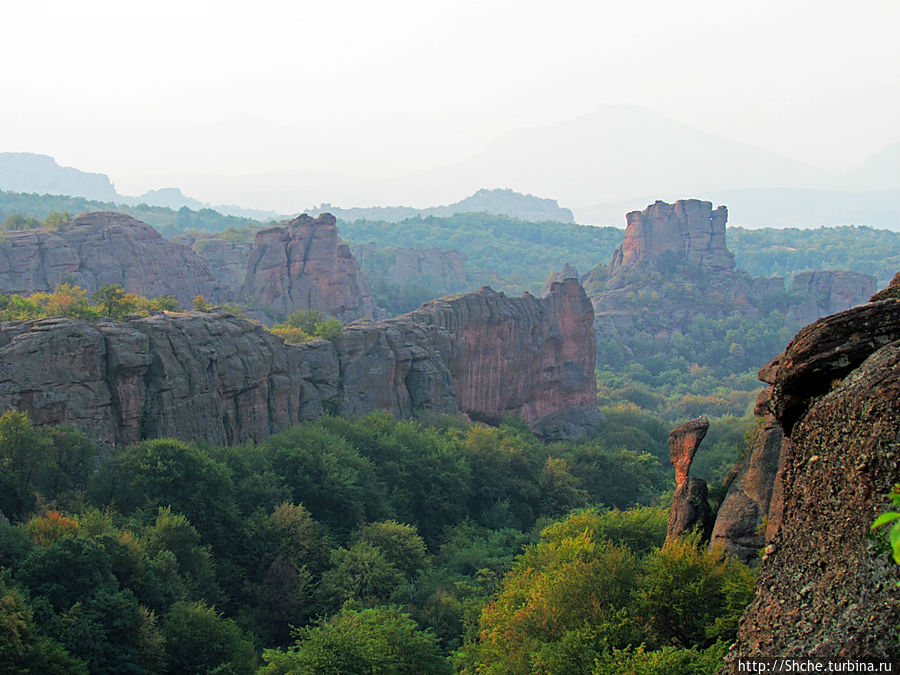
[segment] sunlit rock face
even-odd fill
[[[727,208],[719,205],[714,211],[710,202],[691,199],[677,201],[673,204],[658,201],[644,210],[631,212],[626,215],[627,226],[623,242],[614,252],[609,268],[610,277],[623,269],[638,266],[654,266],[667,253],[705,272],[734,271],[734,256],[726,248],[725,227],[727,219]]]
[[[241,298],[260,308],[267,308],[282,318],[299,310],[318,310],[345,321],[362,318],[374,318],[375,304],[371,290],[348,246],[339,240],[335,218],[329,214],[322,214],[316,219],[304,214],[284,225],[263,230],[257,233],[254,245],[249,255],[244,281],[239,292]]]

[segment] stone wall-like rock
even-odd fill
[[[360,266],[369,272],[369,278],[375,284],[375,277],[371,273],[377,265],[377,275],[386,282],[401,285],[413,282],[427,282],[446,293],[457,293],[466,289],[468,279],[465,267],[466,257],[457,251],[433,248],[425,249],[418,249],[402,247],[392,247],[388,249],[378,249],[373,242],[356,248]],[[366,264],[380,256],[386,258],[382,264]]]
[[[415,322],[435,325],[452,335],[448,365],[459,409],[473,418],[497,423],[507,414],[519,415],[540,433],[562,437],[581,435],[585,429],[596,424],[596,386],[594,378],[594,342],[592,305],[576,279],[553,283],[545,297],[537,298],[527,293],[519,298],[511,298],[485,287],[474,293],[429,302],[417,310],[404,316]]]
[[[381,409],[405,417],[426,411],[469,414],[479,419],[499,420],[506,414],[519,414],[546,436],[567,437],[584,433],[596,420],[590,304],[577,282],[570,280],[556,286],[546,298],[508,298],[489,289],[428,304],[416,312],[378,323],[363,321],[348,324],[334,342],[319,340],[293,347],[252,322],[223,313],[179,313],[119,322],[58,319],[0,324],[0,410],[23,409],[39,424],[73,424],[104,446],[134,443],[145,438],[166,437],[229,444],[260,440],[295,423],[329,413],[355,416]]]
[[[322,214],[316,219],[304,214],[284,225],[259,231],[249,257],[245,276],[239,294],[241,298],[261,308],[268,308],[283,318],[295,311],[306,310],[318,310],[345,321],[362,318],[374,318],[375,302],[369,285],[360,273],[359,265],[347,245],[339,241],[335,218],[329,214]]]
[[[26,294],[38,291],[52,291],[58,284],[67,283],[78,285],[90,293],[107,284],[121,285],[126,291],[152,298],[171,294],[187,307],[198,294],[214,300],[219,299],[219,288],[206,263],[188,247],[165,240],[154,228],[129,216],[111,212],[97,212],[80,215],[59,232],[40,230],[6,233],[0,244],[0,292]]]

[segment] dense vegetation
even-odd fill
[[[105,673],[109,672],[264,673],[518,672],[666,672],[667,664],[678,664],[679,672],[713,673],[753,585],[749,570],[704,551],[691,539],[659,549],[665,532],[666,509],[651,504],[670,482],[657,457],[612,446],[600,438],[573,444],[543,444],[515,422],[495,429],[446,417],[401,423],[379,413],[357,421],[326,417],[285,431],[256,446],[220,448],[160,439],[102,453],[74,429],[35,429],[21,412],[0,416],[0,508],[11,524],[0,524],[0,668],[5,672]]]
[[[568,262],[584,273],[602,260],[608,260],[612,251],[621,241],[622,231],[615,228],[599,228],[552,222],[532,223],[507,216],[469,213],[443,217],[417,217],[394,223],[361,220],[338,223],[342,238],[359,243],[375,242],[378,247],[402,246],[454,250],[464,254],[473,277],[473,287],[488,284],[498,289],[518,294],[526,290],[539,294],[548,275],[560,269]]]
[[[245,228],[259,226],[259,222],[246,218],[225,215],[208,208],[193,210],[186,207],[176,210],[144,204],[130,206],[69,196],[10,192],[0,190],[0,223],[28,221],[27,227],[19,227],[14,229],[28,229],[39,226],[53,212],[77,214],[94,211],[114,211],[126,214],[153,226],[165,236],[172,236],[192,229],[219,232],[231,228]]]
[[[727,228],[727,245],[734,254],[737,267],[755,276],[779,276],[790,277],[799,272],[810,270],[835,269],[854,271],[875,275],[879,288],[885,286],[900,268],[900,233],[892,231],[862,226],[843,226],[812,229],[780,228],[749,229],[734,227]]]

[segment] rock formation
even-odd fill
[[[675,358],[694,359],[698,365],[721,375],[732,375],[771,359],[784,342],[773,339],[779,330],[788,335],[820,316],[864,302],[875,282],[871,276],[845,272],[810,272],[797,276],[792,293],[786,292],[783,278],[756,278],[734,267],[734,258],[725,245],[726,208],[695,200],[685,200],[670,204],[657,202],[641,212],[629,212],[627,229],[622,244],[615,250],[609,265],[598,265],[582,278],[595,310],[599,362],[620,362],[622,357],[643,364],[657,356],[667,360],[666,367],[678,368]],[[714,349],[698,353],[683,353],[683,337],[704,334],[707,344],[735,345],[726,358]],[[758,321],[767,324],[761,340],[758,334]]]
[[[110,212],[96,212],[80,215],[60,232],[41,230],[6,233],[0,244],[0,292],[25,294],[37,291],[52,291],[58,284],[67,283],[78,285],[91,293],[106,284],[121,285],[126,291],[149,297],[172,295],[188,307],[197,295],[203,295],[209,299],[218,300],[219,289],[206,263],[189,248],[166,240],[152,227],[126,215]]]
[[[247,265],[253,246],[253,242],[236,240],[231,239],[219,234],[208,235],[204,234],[178,235],[172,240],[189,246],[206,261],[212,274],[221,287],[224,300],[229,301],[237,299],[246,274]]]
[[[872,275],[845,271],[810,271],[795,275],[792,282],[791,294],[800,300],[800,304],[794,310],[799,318],[807,322],[867,302],[876,290],[876,280]]]
[[[497,423],[507,414],[521,415],[539,434],[556,437],[575,437],[596,422],[596,386],[594,378],[594,359],[593,310],[582,288],[574,278],[552,284],[545,298],[536,298],[527,293],[520,298],[511,298],[485,287],[474,293],[429,302],[416,311],[404,316],[417,323],[435,325],[452,336],[452,349],[447,362],[460,410],[476,419]]]
[[[756,594],[744,617],[730,658],[772,655],[897,658],[896,626],[900,620],[900,609],[894,596],[899,569],[870,537],[869,528],[877,515],[891,506],[886,496],[900,479],[900,300],[889,297],[820,320],[800,331],[781,356],[760,371],[760,377],[772,387],[759,401],[768,416],[742,472],[743,480],[733,482],[718,517],[714,536],[737,548],[745,544],[738,535],[760,520],[761,512],[767,509],[766,547]],[[774,425],[785,438],[778,448],[778,433],[771,433],[763,448],[766,425]]]
[[[259,231],[248,261],[245,277],[240,290],[240,296],[260,308],[269,308],[282,318],[297,310],[318,310],[342,320],[373,318],[375,311],[374,299],[368,284],[360,273],[359,267],[348,246],[339,241],[335,218],[329,214],[323,214],[316,219],[304,214],[284,225]]]
[[[15,408],[27,411],[38,424],[71,423],[105,446],[163,436],[222,444],[258,441],[297,422],[327,413],[354,415],[385,409],[401,417],[429,410],[451,413],[464,412],[477,419],[500,420],[505,414],[519,414],[544,436],[567,437],[583,433],[596,419],[591,306],[579,284],[571,280],[557,285],[546,298],[508,298],[489,289],[430,303],[413,313],[378,323],[363,321],[349,324],[335,342],[320,340],[292,347],[251,322],[224,313],[181,313],[117,322],[58,319],[0,324],[0,411]]]
[[[579,277],[577,269],[568,262],[564,264],[563,268],[558,271],[553,272],[549,275],[542,292],[542,296],[548,293],[553,283],[564,281],[566,279],[572,278],[577,280]]]
[[[642,212],[634,211],[626,215],[627,226],[623,242],[614,252],[608,270],[611,277],[624,269],[636,266],[643,267],[652,266],[661,262],[667,254],[673,254],[680,260],[704,272],[734,271],[734,257],[726,248],[725,231],[727,208],[719,205],[713,212],[711,203],[694,199],[678,201],[674,204],[657,201]]]
[[[666,540],[672,539],[699,527],[703,540],[708,539],[712,524],[713,516],[708,501],[708,491],[706,481],[689,475],[690,466],[700,444],[708,431],[709,421],[704,416],[687,421],[672,431],[668,440],[670,458],[670,462],[675,469],[676,489],[669,515]]]

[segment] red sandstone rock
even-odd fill
[[[713,212],[711,203],[694,199],[680,200],[673,204],[658,201],[641,212],[637,211],[628,213],[626,217],[627,225],[623,243],[614,251],[608,274],[613,275],[622,269],[634,266],[649,266],[659,260],[663,254],[671,252],[679,259],[705,272],[734,271],[734,257],[726,248],[725,227],[727,216],[726,207],[720,206]]]
[[[304,214],[282,226],[259,231],[249,258],[245,277],[240,292],[241,297],[256,306],[270,308],[283,318],[298,310],[318,310],[342,320],[374,317],[375,305],[371,290],[360,273],[359,266],[346,244],[339,241],[335,218],[329,214],[322,214],[316,219]]]

